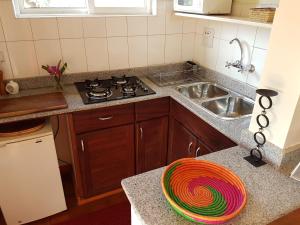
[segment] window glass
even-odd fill
[[[36,8],[59,8],[64,7],[68,8],[70,7],[75,8],[79,8],[86,7],[86,0],[23,0],[24,7],[25,9]]]
[[[95,0],[94,3],[95,3],[95,7],[145,7],[145,0]]]

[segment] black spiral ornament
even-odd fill
[[[259,99],[259,104],[262,109],[262,112],[256,117],[256,121],[259,127],[258,131],[254,133],[254,140],[257,144],[255,148],[251,149],[250,154],[250,156],[245,157],[246,160],[256,167],[263,166],[261,165],[267,164],[261,159],[263,158],[262,153],[262,149],[264,145],[266,142],[266,137],[264,133],[263,134],[264,129],[268,127],[270,123],[266,110],[270,109],[272,107],[273,103],[271,97],[277,96],[278,92],[268,89],[257,89],[256,92],[257,94],[261,95]],[[266,98],[266,101],[262,100]],[[267,105],[266,103],[262,102],[267,102]]]

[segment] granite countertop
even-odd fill
[[[202,119],[233,140],[238,143],[240,142],[240,136],[242,130],[248,128],[250,122],[250,118],[246,118],[235,120],[223,120],[213,116],[208,113],[195,102],[183,96],[179,93],[172,87],[159,87],[145,77],[140,77],[146,84],[156,92],[156,94],[141,97],[112,101],[101,103],[94,104],[84,105],[80,96],[74,85],[68,85],[64,87],[64,95],[69,108],[29,114],[21,116],[4,118],[0,119],[0,124],[15,121],[50,116],[67,113],[78,111],[98,108],[117,105],[135,102],[157,98],[168,96],[172,97],[175,100],[197,115]],[[29,95],[46,93],[56,91],[52,88],[40,88],[38,89],[31,89],[22,91],[18,96],[24,96]]]
[[[300,207],[300,200],[299,183],[283,174],[269,165],[265,165],[259,168],[255,168],[242,158],[248,155],[249,151],[238,146],[228,149],[206,155],[198,158],[213,161],[230,169],[238,175],[244,183],[247,191],[247,202],[245,207],[242,211],[240,215],[226,224],[260,225],[267,224],[280,217],[287,214],[295,209]],[[132,177],[126,179],[122,181],[122,186],[141,225],[189,225],[196,224],[187,221],[173,211],[167,203],[161,189],[160,180],[164,168],[160,168]]]

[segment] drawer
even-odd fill
[[[127,105],[122,105],[102,108],[98,109],[78,112],[73,113],[74,128],[76,133],[80,133],[87,132],[99,129],[105,128],[127,124],[134,122],[134,104],[125,104]]]
[[[138,102],[135,104],[136,120],[139,121],[149,120],[150,119],[168,115],[169,113],[169,97],[163,97],[165,98],[161,98]]]

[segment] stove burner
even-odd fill
[[[123,94],[135,94],[136,90],[137,90],[137,86],[130,85],[126,85],[122,87],[122,90]]]
[[[112,76],[112,84],[115,85],[123,85],[128,83],[128,81],[126,75],[121,76],[123,77],[118,77]]]
[[[86,80],[85,83],[87,88],[93,88],[101,86],[100,85],[100,81],[97,79],[96,79],[92,81],[90,80]]]
[[[92,91],[87,92],[87,97],[91,98],[92,99],[104,99],[109,97],[112,96],[112,91],[108,88],[96,87],[91,90]]]

